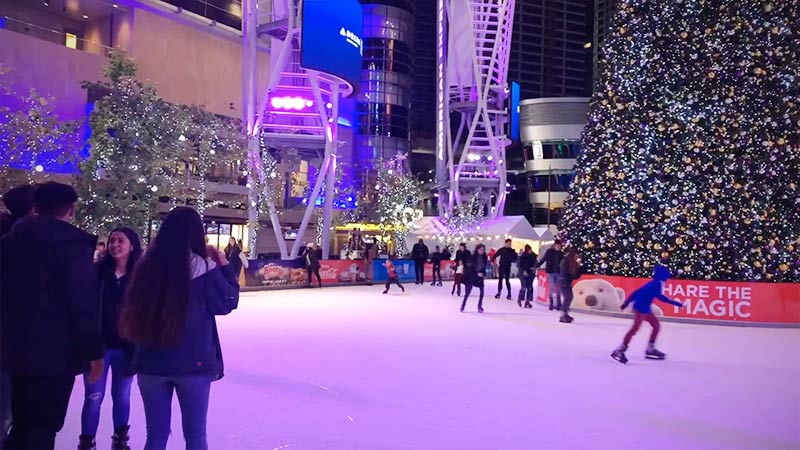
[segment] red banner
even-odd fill
[[[323,260],[319,262],[321,266],[320,273],[323,284],[358,283],[366,282],[365,271],[365,262],[362,260]]]
[[[685,304],[685,308],[678,308],[658,301],[654,301],[654,312],[658,315],[697,319],[762,323],[800,323],[800,284],[780,283],[719,282],[711,281],[681,280],[668,280],[664,287],[664,295]],[[611,276],[585,275],[573,284],[573,308],[618,312],[621,305],[630,294],[649,280],[642,278],[630,278]],[[547,275],[541,270],[538,275],[537,301],[546,303],[548,296]]]
[[[449,260],[441,261],[440,272],[442,280],[453,280],[455,272],[455,261]],[[429,282],[433,280],[432,267],[433,267],[431,262],[425,262],[424,280]]]

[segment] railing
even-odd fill
[[[163,2],[183,9],[210,19],[240,31],[242,27],[242,0],[230,0],[226,9],[206,0],[160,0]]]
[[[2,16],[0,19],[0,27],[9,31],[27,35],[35,38],[62,45],[68,48],[72,48],[77,50],[100,55],[107,55],[112,48],[106,45],[82,38],[74,34],[68,33],[34,24],[8,16]]]

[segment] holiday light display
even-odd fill
[[[602,49],[603,60],[582,142],[584,152],[577,160],[576,173],[560,226],[562,235],[581,252],[585,264],[595,273],[631,276],[649,276],[655,263],[666,263],[679,278],[723,280],[800,281],[800,45],[800,2],[796,0],[630,0],[621,2],[612,23],[611,32]]]

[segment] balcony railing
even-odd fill
[[[100,55],[107,55],[112,48],[101,43],[85,39],[75,34],[65,32],[31,23],[9,16],[2,16],[0,19],[0,28],[26,35],[77,50]]]

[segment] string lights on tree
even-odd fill
[[[603,58],[586,128],[582,140],[583,153],[577,160],[575,177],[560,226],[562,235],[581,251],[584,263],[595,273],[649,277],[655,264],[666,263],[679,278],[800,282],[800,45],[800,0],[679,0],[673,1],[627,0],[620,3],[602,52]]]

